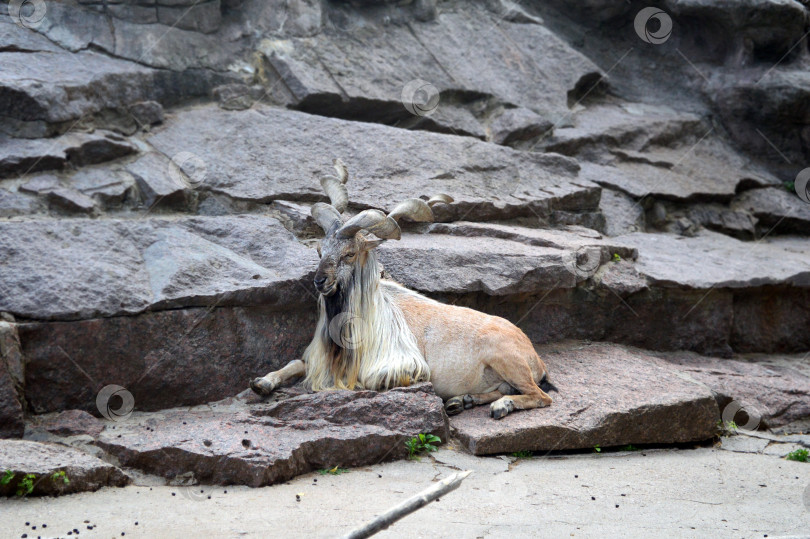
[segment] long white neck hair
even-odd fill
[[[351,283],[338,292],[339,296],[326,299],[319,295],[319,317],[314,337],[303,355],[307,373],[305,383],[316,391],[331,389],[362,389],[379,390],[406,385],[431,378],[429,368],[399,307],[381,286],[379,266],[373,251],[363,252],[355,265]],[[327,302],[333,302],[332,308],[327,308]]]

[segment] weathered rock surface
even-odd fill
[[[297,201],[326,200],[317,179],[337,156],[347,163],[351,177],[349,186],[351,204],[357,208],[386,208],[406,198],[445,192],[455,199],[454,204],[437,206],[435,210],[437,220],[512,218],[518,216],[548,216],[555,210],[596,211],[600,191],[595,185],[577,177],[578,168],[574,160],[554,155],[521,152],[455,136],[427,133],[415,133],[385,126],[343,121],[260,106],[248,111],[231,112],[208,106],[184,111],[149,137],[149,142],[166,155],[173,156],[183,152],[193,153],[204,163],[207,173],[198,188],[225,194],[233,198],[262,202],[283,199]],[[249,138],[231,136],[238,133],[252,133]]]
[[[29,425],[25,437],[30,439],[40,433],[46,433],[61,437],[78,436],[84,435],[94,437],[98,436],[104,429],[105,426],[103,421],[82,410],[66,410],[55,414],[35,416]]]
[[[136,410],[154,410],[214,401],[239,393],[251,379],[282,367],[292,359],[299,358],[312,337],[316,321],[316,302],[307,289],[300,288],[300,299],[290,296],[284,306],[222,307],[213,302],[211,307],[162,310],[131,317],[124,316],[67,322],[39,322],[21,324],[21,339],[26,360],[25,398],[30,410],[35,413],[54,412],[69,409],[82,409],[97,414],[96,395],[107,384],[121,385],[133,394]],[[306,302],[306,306],[294,307],[296,301]]]
[[[663,354],[662,358],[680,367],[681,371],[710,387],[722,411],[733,401],[737,402],[742,411],[739,415],[734,413],[735,408],[728,408],[726,421],[733,420],[748,431],[760,428],[776,428],[810,416],[810,369],[806,361],[806,354],[791,356],[770,356],[754,355],[732,359],[710,358],[691,353]]]
[[[0,320],[0,438],[15,438],[22,437],[24,430],[23,405],[23,386],[24,372],[19,339],[15,325]],[[4,291],[0,286],[0,292]]]
[[[300,296],[308,295],[301,287],[316,266],[317,254],[299,243],[276,219],[245,215],[217,219],[202,217],[177,220],[155,218],[146,220],[75,221],[68,227],[52,221],[0,222],[0,252],[4,252],[4,263],[0,270],[0,283],[14,292],[0,296],[0,309],[28,319],[70,319],[140,313],[147,309],[200,306],[243,305],[247,304],[288,305],[300,303]],[[298,266],[289,266],[288,260],[298,260]]]
[[[14,139],[0,136],[0,179],[45,170],[62,169],[69,163],[79,166],[105,162],[134,153],[136,149],[131,143],[114,133],[99,131],[93,134],[81,133],[70,133],[51,140],[40,139],[36,140]]]
[[[125,486],[130,482],[129,478],[120,470],[114,466],[79,450],[65,446],[24,440],[0,440],[0,469],[11,471],[14,475],[8,484],[0,486],[0,495],[10,496],[15,494],[23,477],[32,473],[33,491],[30,495],[59,495],[79,492],[94,491],[106,486]],[[58,472],[64,472],[68,482],[59,477],[53,477]]]
[[[363,20],[352,33],[330,32],[306,39],[266,40],[259,47],[267,62],[266,83],[273,87],[277,101],[313,113],[385,123],[407,120],[410,114],[402,104],[420,101],[409,90],[411,81],[424,81],[418,85],[444,97],[457,96],[472,109],[480,109],[484,121],[486,105],[481,99],[491,96],[501,102],[534,110],[547,120],[555,121],[567,113],[567,100],[584,81],[600,77],[600,69],[541,25],[513,23],[471,5],[464,9],[450,8],[441,12],[436,21],[428,24],[388,25],[376,26]],[[479,136],[480,127],[459,128],[458,118],[442,117],[439,111],[445,106],[439,101],[437,113],[416,127],[444,131],[454,127],[465,134]],[[478,50],[476,61],[473,65],[465,58],[466,50]],[[481,42],[490,44],[484,50],[476,46]],[[510,135],[504,134],[498,138],[507,139]],[[514,132],[524,130],[519,125]]]
[[[458,222],[430,224],[428,236],[407,234],[399,241],[386,243],[378,249],[379,257],[387,272],[397,280],[411,288],[425,292],[442,293],[466,293],[483,292],[491,297],[531,292],[553,288],[570,288],[591,276],[616,253],[628,258],[636,257],[633,249],[611,244],[592,230],[575,226],[564,230],[534,229],[493,224]],[[439,267],[440,271],[425,273],[424,267]]]
[[[763,233],[792,233],[806,235],[810,234],[810,205],[804,202],[796,196],[795,192],[789,192],[785,189],[775,188],[765,188],[761,189],[752,189],[744,192],[735,198],[732,203],[732,207],[749,212],[757,218],[761,226]]]
[[[526,450],[547,451],[633,444],[702,441],[714,436],[720,414],[711,392],[706,386],[661,363],[642,351],[609,344],[562,343],[541,347],[538,351],[549,367],[551,379],[560,392],[550,394],[555,401],[550,407],[526,411],[517,411],[498,421],[489,418],[489,406],[477,407],[452,417],[450,422],[453,432],[470,451],[478,455]]]
[[[652,284],[662,287],[677,287],[703,289],[720,288],[739,288],[783,284],[804,288],[810,287],[810,242],[797,238],[778,238],[755,243],[743,242],[718,233],[705,231],[694,237],[686,237],[669,234],[636,233],[611,239],[617,244],[636,247],[638,251],[637,270],[649,278]]]
[[[442,401],[434,394],[431,384],[420,384],[407,388],[399,388],[380,393],[368,391],[338,391],[304,395],[272,404],[253,404],[246,407],[227,408],[226,412],[169,410],[153,414],[134,415],[127,421],[107,427],[95,443],[115,456],[123,465],[171,478],[191,472],[196,481],[211,484],[242,484],[257,487],[285,481],[297,475],[321,468],[370,464],[407,455],[405,440],[420,433],[432,433],[447,441],[447,426]]]

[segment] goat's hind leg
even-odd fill
[[[488,404],[499,399],[505,395],[514,395],[519,393],[512,386],[504,382],[496,390],[486,393],[472,394],[468,394],[451,398],[445,404],[445,410],[448,415],[456,415],[465,409],[469,409],[479,405]]]
[[[490,362],[496,372],[506,380],[510,386],[514,387],[519,394],[506,395],[491,403],[490,416],[496,419],[501,419],[514,410],[524,410],[549,406],[553,401],[537,384],[534,379],[530,368],[526,361],[515,358],[511,360],[504,358]]]
[[[283,383],[293,378],[306,375],[306,368],[303,360],[293,360],[280,370],[272,372],[263,377],[256,378],[250,382],[251,389],[256,393],[263,396],[268,396]]]

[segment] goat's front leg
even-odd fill
[[[293,378],[306,375],[306,368],[303,360],[293,360],[280,370],[272,372],[263,377],[256,378],[250,382],[251,389],[256,393],[263,396],[268,396],[283,383]]]

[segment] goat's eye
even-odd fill
[[[348,261],[349,260],[353,259],[356,255],[358,253],[348,252],[350,253],[346,253],[343,258]]]
[[[321,251],[321,245],[319,244],[317,244],[316,249],[319,256],[319,258],[322,254]]]

